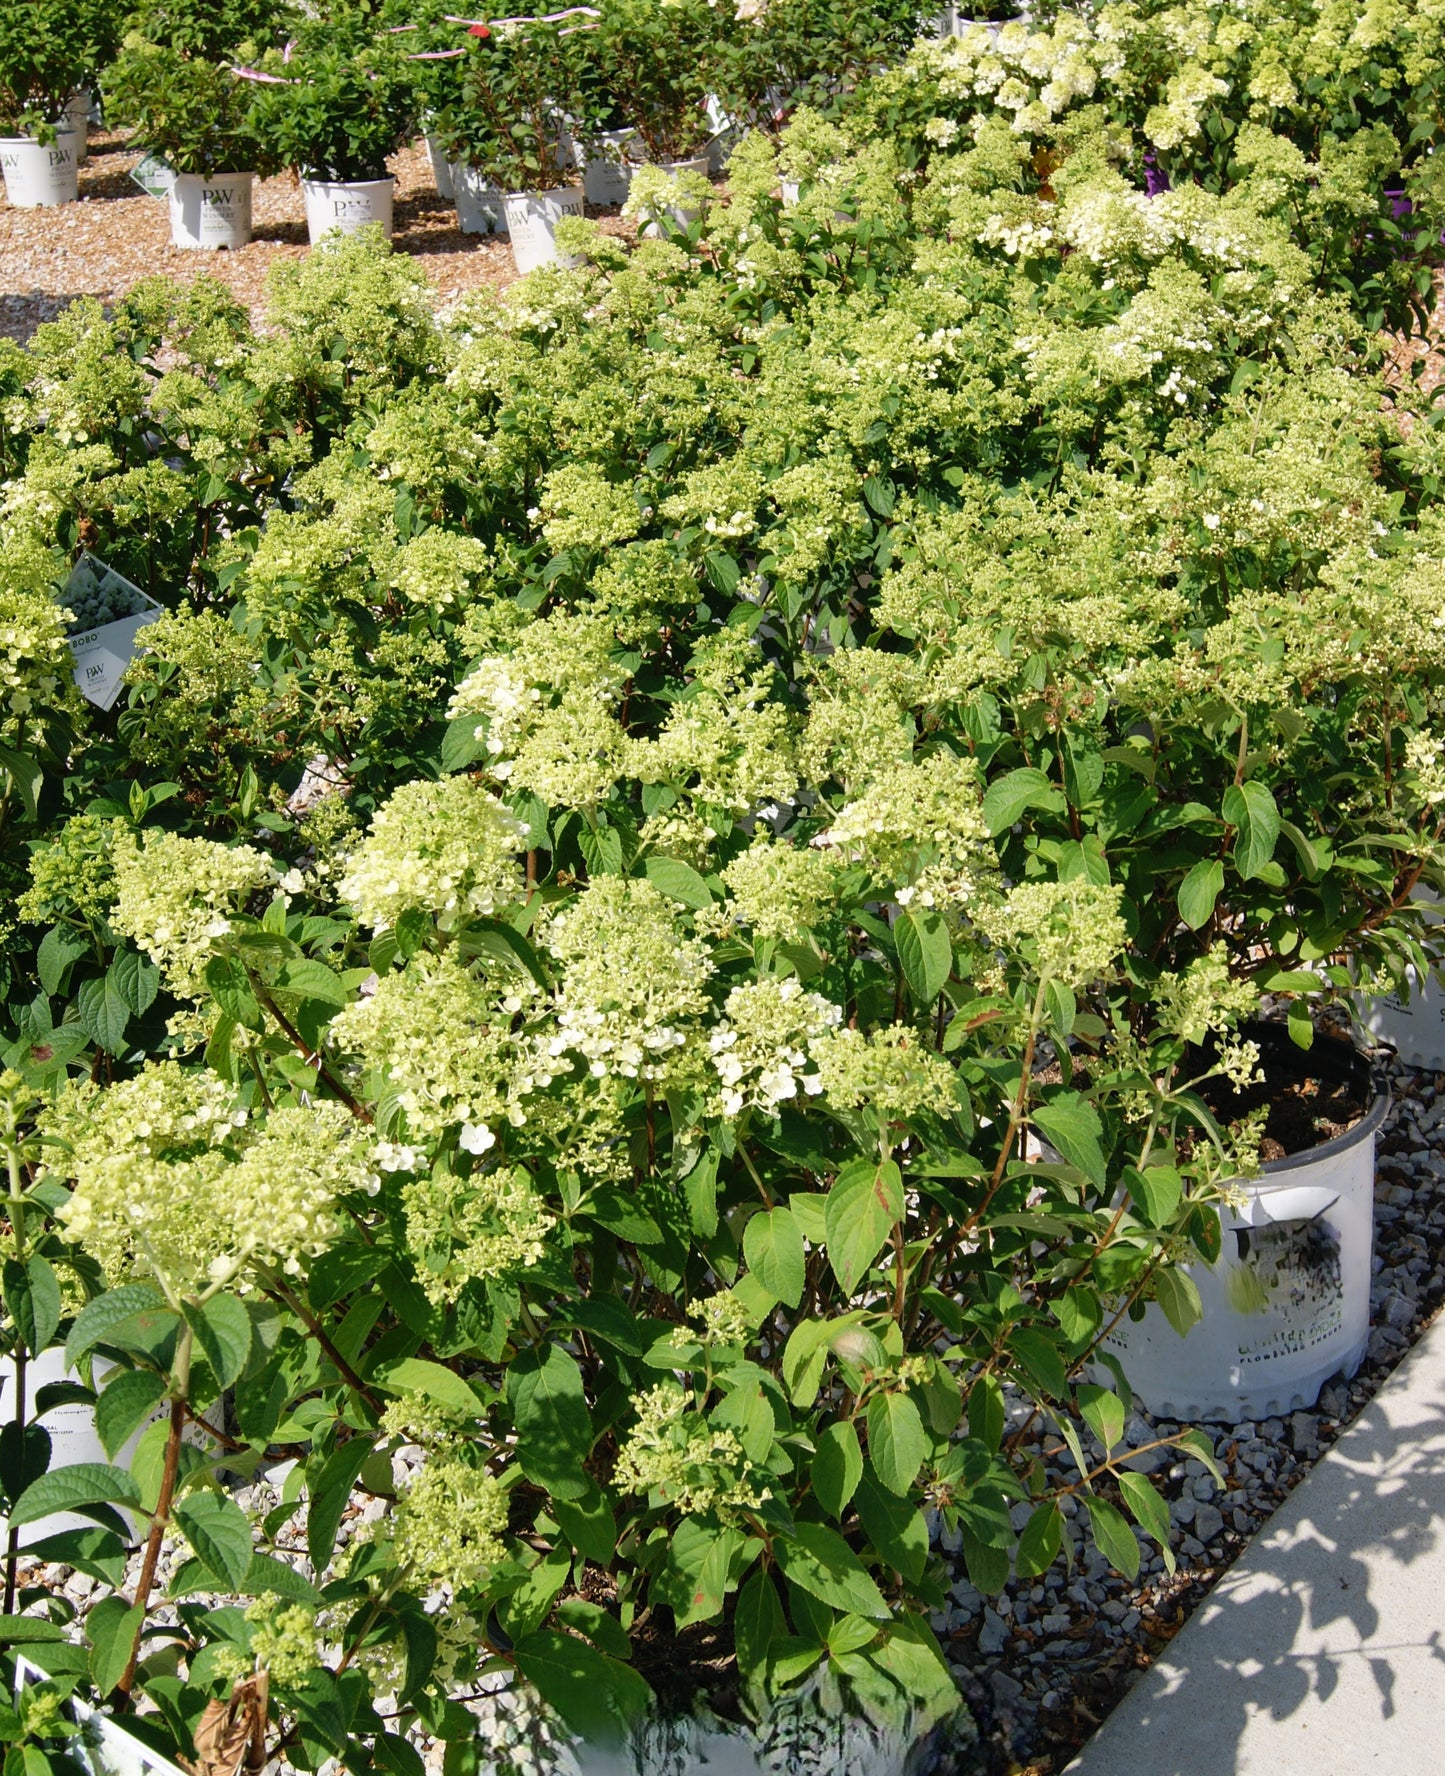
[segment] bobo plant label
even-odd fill
[[[83,695],[103,710],[109,710],[117,698],[124,673],[135,653],[137,631],[160,616],[163,607],[123,576],[89,553],[81,556],[67,582],[63,600],[74,618],[68,638],[75,665],[74,682]]]

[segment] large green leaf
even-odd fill
[[[894,939],[903,974],[916,1002],[925,1007],[931,1005],[942,991],[952,971],[953,953],[950,935],[942,916],[934,912],[908,910],[901,913],[894,924]]]
[[[876,1394],[866,1410],[870,1459],[879,1479],[892,1491],[900,1496],[906,1494],[916,1478],[927,1453],[928,1441],[918,1408],[907,1394],[899,1392]]]
[[[143,1425],[158,1405],[165,1391],[165,1382],[159,1374],[150,1370],[117,1370],[107,1380],[97,1400],[95,1410],[96,1428],[107,1454],[114,1458],[129,1437]]]
[[[47,1348],[59,1324],[62,1304],[59,1283],[51,1264],[40,1254],[34,1253],[22,1264],[7,1257],[0,1272],[5,1304],[28,1353],[35,1357]]]
[[[895,1224],[902,1218],[904,1207],[902,1180],[897,1166],[892,1161],[858,1160],[840,1170],[828,1195],[824,1214],[829,1264],[847,1297],[856,1293]]]
[[[1224,886],[1224,866],[1217,857],[1196,863],[1184,877],[1178,893],[1178,908],[1180,916],[1191,929],[1198,930],[1207,923],[1213,913],[1216,901]]]
[[[629,1724],[645,1712],[652,1697],[647,1685],[635,1671],[573,1635],[545,1629],[527,1636],[513,1649],[517,1667],[577,1735],[588,1743],[620,1743]]]
[[[856,1429],[850,1419],[836,1420],[818,1434],[810,1471],[814,1494],[831,1516],[840,1520],[857,1487],[863,1471],[863,1461]]]
[[[1020,767],[1006,773],[989,785],[983,799],[983,813],[990,835],[996,837],[1015,824],[1027,809],[1033,807],[1050,812],[1062,812],[1065,806],[1064,795],[1047,777],[1043,771],[1034,767]]]
[[[230,1498],[214,1492],[202,1491],[188,1496],[177,1503],[172,1514],[198,1556],[225,1586],[234,1590],[241,1586],[247,1577],[254,1553],[249,1522],[244,1514]]]
[[[1117,1507],[1091,1493],[1085,1499],[1096,1545],[1114,1567],[1131,1580],[1138,1575],[1141,1553],[1137,1539]]]
[[[795,1308],[800,1302],[805,1281],[805,1257],[803,1236],[791,1212],[783,1207],[753,1214],[744,1230],[743,1249],[748,1265],[759,1281],[777,1300]]]
[[[65,1364],[72,1368],[99,1343],[105,1342],[109,1333],[132,1315],[161,1305],[164,1297],[150,1284],[132,1283],[109,1290],[86,1304],[75,1318],[65,1346]]]
[[[1261,782],[1250,781],[1226,790],[1222,805],[1223,818],[1236,829],[1232,856],[1241,877],[1247,880],[1258,877],[1272,857],[1281,829],[1280,815],[1273,795]]]
[[[575,1360],[557,1344],[548,1342],[523,1350],[507,1370],[506,1390],[518,1434],[517,1454],[523,1469],[532,1480],[563,1497],[583,1497],[589,1488],[581,1466],[591,1446],[591,1425],[584,1394],[581,1373]]]
[[[873,1619],[885,1619],[889,1613],[885,1600],[859,1559],[839,1534],[821,1524],[799,1523],[790,1534],[779,1534],[774,1541],[774,1555],[786,1578],[829,1606]]]
[[[1035,1110],[1032,1120],[1068,1162],[1082,1171],[1096,1184],[1104,1184],[1106,1176],[1106,1165],[1101,1143],[1103,1131],[1099,1114],[1094,1105],[1077,1093],[1065,1092]]]
[[[33,1482],[13,1504],[9,1518],[12,1528],[41,1520],[57,1511],[76,1510],[102,1503],[139,1504],[140,1492],[130,1472],[105,1464],[85,1463],[52,1470]]]
[[[319,1576],[329,1567],[335,1551],[335,1538],[358,1476],[373,1452],[374,1446],[370,1436],[354,1437],[331,1452],[320,1465],[314,1476],[308,1471],[308,1492],[307,1543],[314,1568]]]

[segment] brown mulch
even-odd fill
[[[186,251],[171,247],[167,202],[145,195],[128,176],[140,157],[121,134],[91,133],[89,162],[80,169],[80,202],[50,208],[14,209],[0,196],[0,333],[22,341],[80,294],[115,300],[146,276],[162,273],[185,283],[207,273],[229,286],[258,322],[264,314],[266,273],[276,261],[302,259],[309,249],[302,192],[290,174],[257,182],[254,190],[252,243],[238,251]],[[452,205],[437,194],[425,146],[405,148],[390,164],[397,177],[394,245],[416,257],[442,302],[483,286],[504,287],[517,275],[506,239],[462,234]],[[622,229],[614,211],[592,211],[610,229]]]

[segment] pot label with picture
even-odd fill
[[[83,555],[70,575],[62,600],[74,618],[68,641],[75,665],[74,682],[84,696],[103,710],[109,710],[118,697],[125,672],[135,654],[137,633],[160,616],[164,608],[137,586],[92,555]]]

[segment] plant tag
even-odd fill
[[[145,155],[131,171],[130,178],[152,198],[161,198],[167,196],[178,175],[161,156],[152,152]]]
[[[74,682],[83,695],[103,710],[110,710],[119,695],[122,677],[135,654],[138,630],[161,615],[163,607],[130,581],[87,552],[78,561],[66,585],[63,601],[75,619],[68,638],[75,665]]]
[[[110,1776],[117,1771],[125,1776],[184,1776],[181,1770],[127,1730],[119,1721],[111,1718],[73,1695],[60,1703],[61,1720],[68,1722],[74,1734],[64,1740],[66,1761],[90,1776]],[[35,1646],[35,1660],[18,1653],[15,1658],[15,1692],[17,1696],[25,1689],[55,1681],[39,1662],[44,1658],[44,1644]]]

